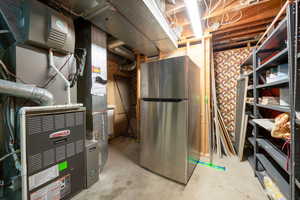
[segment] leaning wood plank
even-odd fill
[[[248,81],[248,77],[246,76],[242,76],[244,77],[240,77],[237,81],[237,85],[236,102],[235,122],[235,143],[234,145],[235,149],[239,155],[239,150],[241,133],[243,132],[243,128],[245,113],[245,108],[246,104],[245,101],[247,93]]]
[[[230,146],[227,140],[226,134],[226,130],[225,127],[220,118],[221,118],[218,107],[216,110],[217,110],[217,115],[218,113],[217,120],[218,118],[217,122],[219,126],[220,134],[220,138],[223,146],[225,150],[226,155],[229,156],[233,155],[232,151],[231,150]]]
[[[247,131],[248,117],[248,115],[245,115],[245,120],[243,122],[243,129],[242,129],[243,131],[241,137],[239,151],[239,160],[242,161],[243,157],[245,142],[246,135]]]
[[[212,152],[217,152],[216,145],[216,141],[215,143],[216,139],[216,135],[214,134],[216,129],[215,124],[213,119],[212,126],[212,136],[211,134],[212,140],[212,145],[211,149],[212,147]],[[214,116],[212,114],[212,120]]]
[[[239,148],[239,156],[241,161],[243,157],[244,147],[245,140],[247,127],[248,117],[248,115],[245,115],[246,103],[247,92],[248,82],[248,76],[244,77],[241,78],[244,79],[244,85],[242,87],[241,94],[243,95],[241,100],[242,106],[242,119],[241,124],[242,122],[242,127],[240,131],[240,135],[241,135],[239,143],[240,147]]]
[[[220,127],[222,136],[223,134],[225,138],[226,145],[228,145],[228,143],[226,137],[226,130],[224,124],[222,122],[220,114],[218,109],[217,108],[218,114],[218,120]]]
[[[226,155],[229,156],[230,156],[229,149],[229,148],[226,142],[222,131],[220,126],[219,121],[216,116],[215,121],[216,125],[219,132],[219,136],[220,138],[221,144]]]
[[[217,117],[218,116],[217,111],[217,101],[216,92],[215,77],[214,62],[212,62],[211,67],[211,73],[212,87],[213,105],[214,117],[215,125],[215,129],[217,152],[218,156],[220,157],[222,156],[221,149],[220,133],[218,120]]]
[[[217,155],[220,157],[222,157],[221,146],[220,134],[220,130],[219,125],[216,118],[218,117],[214,116],[215,128],[215,133],[216,143]],[[215,111],[215,108],[214,109]]]
[[[204,72],[205,94],[204,98],[205,104],[205,114],[206,112],[205,118],[205,122],[206,132],[209,134],[206,134],[206,138],[205,138],[207,142],[206,143],[205,150],[208,151],[209,151],[210,147],[209,148],[210,138],[209,126],[210,126],[209,122],[211,121],[210,116],[210,108],[209,110],[210,104],[210,88],[211,90],[210,83],[210,54],[211,50],[210,45],[210,38],[202,39],[204,51],[204,61],[205,65],[204,66]]]
[[[220,131],[221,129],[220,134],[220,136],[223,148],[226,150],[225,152],[227,156],[231,156],[232,154],[231,152],[225,136],[223,127],[222,126],[220,123],[220,120],[218,120]]]
[[[220,120],[218,120],[219,126],[221,131],[220,132],[220,136],[223,147],[226,149],[226,154],[227,156],[231,156],[233,154],[231,154],[229,146],[226,140],[225,134],[223,129],[222,128],[220,122]]]
[[[216,117],[214,117],[215,131],[216,140],[217,140],[216,146],[217,154],[219,157],[222,157],[222,148],[221,144],[222,146],[220,139],[220,130]]]
[[[213,151],[212,144],[213,146],[212,135],[212,113],[211,106],[212,108],[211,101],[211,63],[213,63],[212,50],[212,41],[211,37],[207,38],[203,38],[202,41],[204,41],[205,45],[206,52],[205,55],[206,64],[205,67],[205,77],[206,94],[205,101],[207,113],[208,134],[208,139],[209,143],[208,146],[209,156],[210,154],[209,160],[211,164],[213,161]]]
[[[225,128],[222,124],[220,118],[219,121],[222,131],[222,137],[224,137],[224,141],[226,144],[226,145],[228,148],[230,155],[234,156],[235,154],[233,149],[232,151],[232,148],[230,146],[230,140],[229,142],[226,135],[226,131]]]
[[[230,150],[232,154],[232,155],[236,155],[235,148],[234,150],[233,144],[231,140],[228,132],[223,119],[221,114],[218,108],[219,119],[220,117],[220,123],[222,127],[224,130],[226,140],[229,146]]]

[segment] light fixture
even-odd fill
[[[201,25],[200,16],[198,3],[197,1],[199,0],[184,0],[187,10],[189,18],[190,19],[193,31],[196,37],[201,37],[203,34],[202,23]]]

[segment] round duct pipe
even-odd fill
[[[176,0],[166,0],[167,3],[175,5],[176,4]]]
[[[135,61],[135,57],[134,53],[125,47],[122,46],[125,44],[123,41],[117,40],[113,40],[115,41],[111,41],[108,45],[108,47],[109,51],[127,59],[132,60],[130,61]]]
[[[129,60],[134,62],[129,64],[121,65],[120,68],[121,71],[131,71],[135,69],[136,67],[135,57],[134,53],[122,45],[126,44],[122,41],[118,40],[114,40],[110,42],[109,41],[108,47],[109,51]]]
[[[133,53],[129,50],[124,47],[120,46],[122,47],[118,47],[111,50],[112,52],[123,57],[132,61],[136,60],[135,59],[135,57]]]
[[[125,44],[123,41],[117,40],[113,40],[115,41],[111,41],[108,45],[109,50],[110,49],[115,49],[113,48],[119,47]]]
[[[133,62],[133,63],[125,65],[121,65],[120,68],[121,71],[133,71],[136,67],[136,62]]]

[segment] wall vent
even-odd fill
[[[52,46],[56,48],[63,48],[63,47],[65,43],[66,38],[66,34],[61,32],[54,29],[51,29],[49,32],[48,41],[47,39],[47,44],[50,46]]]
[[[67,38],[68,30],[68,24],[61,18],[51,13],[49,13],[49,29],[47,41],[47,44],[52,47],[60,49],[64,47]]]

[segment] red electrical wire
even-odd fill
[[[283,143],[282,150],[286,149],[284,148],[287,147],[287,154],[288,158],[287,156],[286,167],[287,172],[289,170],[289,166],[290,154],[290,149],[291,139],[287,139],[284,144]]]

